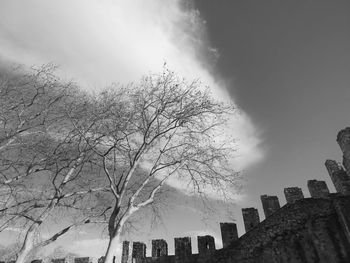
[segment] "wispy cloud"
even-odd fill
[[[62,74],[68,78],[73,78],[90,90],[105,86],[113,82],[124,83],[137,80],[144,74],[161,71],[164,63],[171,69],[190,80],[199,78],[203,84],[210,86],[214,93],[221,97],[228,97],[224,85],[220,84],[225,82],[217,79],[211,72],[210,68],[219,54],[218,50],[208,45],[205,23],[197,10],[188,6],[189,1],[179,0],[154,0],[150,1],[138,0],[61,0],[57,1],[37,0],[2,0],[0,4],[0,56],[8,60],[29,65],[52,62],[61,66]],[[236,168],[242,169],[257,161],[263,156],[259,146],[260,140],[255,127],[246,114],[242,113],[233,118],[229,133],[238,139],[237,145],[238,149],[237,157],[234,163]]]
[[[73,243],[66,247],[64,248],[69,252],[74,253],[78,252],[80,256],[88,256],[97,259],[105,254],[108,244],[108,239],[96,238],[92,238],[94,239],[86,239],[74,241]],[[119,245],[116,253],[118,260],[121,256],[121,245]]]
[[[22,233],[24,230],[22,228],[12,227],[8,227],[3,230],[9,232]]]

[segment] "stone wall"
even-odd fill
[[[284,188],[284,192],[287,203],[294,203],[296,201],[304,198],[304,196],[301,188],[297,187],[286,187],[288,188]]]
[[[238,234],[237,227],[235,223],[220,223],[221,234],[222,238],[223,247],[227,247],[231,242],[237,240],[238,238]]]
[[[319,199],[309,198],[297,201],[293,204],[287,204],[239,239],[228,247],[217,251],[209,258],[203,262],[210,263],[226,263],[230,262],[241,263],[275,263],[279,262],[302,263],[333,263],[350,262],[350,236],[348,231],[350,230],[350,197],[343,197],[335,195],[327,199]]]
[[[277,196],[275,196],[261,195],[261,200],[264,212],[266,218],[273,214],[275,212],[280,209],[280,206],[279,201]]]
[[[152,240],[152,257],[159,257],[168,256],[168,247],[167,242],[163,239],[155,239],[157,240]]]
[[[198,249],[198,254],[202,256],[207,256],[214,252],[216,250],[215,247],[215,238],[209,235],[205,235],[207,236],[199,236],[197,237]]]
[[[313,180],[308,180],[307,184],[311,197],[318,198],[326,198],[329,194],[330,193],[327,185],[325,181]]]
[[[74,261],[74,263],[91,263],[91,259],[88,257],[78,257],[80,258],[75,258]]]
[[[123,248],[127,247],[129,251],[122,251],[129,255],[127,262],[138,263],[253,263],[341,263],[350,262],[350,197],[339,194],[331,194],[326,198],[309,198],[298,200],[293,203],[284,206],[239,238],[235,238],[223,249],[215,250],[215,239],[210,236],[197,237],[199,254],[192,254],[191,239],[187,237],[183,238],[175,238],[175,255],[167,255],[167,244],[165,240],[153,240],[154,250],[151,257],[146,257],[146,244],[139,242],[124,242]],[[86,257],[74,259],[74,263],[91,263],[90,259]],[[233,223],[221,224],[223,230],[232,230]],[[51,263],[66,263],[64,258],[52,259]],[[134,258],[130,258],[131,246],[133,253]],[[155,252],[157,248],[162,249],[160,253]],[[38,259],[31,263],[41,263]],[[98,262],[103,263],[103,256]]]
[[[260,223],[260,219],[259,214],[257,209],[253,207],[249,207],[251,208],[242,208],[242,214],[245,228],[246,232],[251,231],[249,230],[253,228],[256,226]]]

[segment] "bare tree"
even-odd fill
[[[213,99],[208,90],[201,90],[198,82],[187,83],[168,70],[162,74],[145,77],[138,86],[133,84],[123,88],[106,90],[98,97],[96,103],[97,107],[107,109],[104,115],[90,126],[90,132],[85,139],[96,155],[94,163],[100,170],[99,175],[105,178],[100,186],[109,189],[99,196],[111,199],[113,204],[112,209],[108,211],[108,223],[109,242],[105,257],[105,262],[112,263],[119,243],[123,228],[130,218],[140,210],[153,204],[158,199],[162,198],[161,191],[169,178],[174,178],[192,187],[193,191],[200,194],[204,194],[204,188],[209,187],[220,194],[225,195],[225,191],[237,182],[236,173],[230,168],[229,157],[233,150],[232,141],[224,141],[218,137],[228,118],[235,111],[232,105],[222,103]],[[88,143],[93,138],[94,144]]]
[[[1,76],[0,91],[0,217],[0,232],[9,227],[17,227],[23,229],[20,249],[16,253],[16,263],[24,262],[29,253],[35,249],[51,243],[74,227],[92,222],[95,216],[101,216],[104,211],[89,210],[89,204],[93,205],[93,194],[98,191],[103,191],[103,188],[93,188],[92,180],[90,176],[92,171],[88,165],[92,152],[90,144],[86,143],[81,129],[77,129],[75,125],[85,121],[92,102],[88,96],[79,91],[72,83],[63,83],[54,75],[52,66],[45,66],[36,70],[34,74],[11,73]],[[70,217],[76,219],[48,238],[40,238],[40,231],[44,226],[53,222],[56,216],[63,213],[69,210]],[[73,118],[80,121],[71,122]]]

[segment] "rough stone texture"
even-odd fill
[[[174,239],[175,243],[175,255],[176,259],[181,259],[183,260],[187,258],[192,255],[191,238],[189,237],[184,237],[180,238],[176,238]]]
[[[280,208],[280,206],[279,201],[277,196],[273,196],[263,195],[261,196],[261,200],[265,216],[265,218],[269,217],[271,215]]]
[[[349,158],[350,152],[350,127],[347,127],[339,132],[337,136],[337,141],[344,155],[344,156]]]
[[[340,164],[333,160],[326,160],[325,165],[330,176],[335,187],[337,192],[346,195],[350,194],[350,178]]]
[[[145,258],[146,256],[146,244],[145,244],[141,242],[133,242],[132,258],[134,259],[135,258]]]
[[[307,184],[311,197],[316,198],[327,198],[330,192],[325,181],[312,180],[308,180]]]
[[[223,263],[233,262],[238,263],[274,263],[280,262],[297,263],[335,263],[350,262],[350,249],[349,232],[350,220],[350,197],[333,195],[326,199],[318,199],[310,198],[301,200],[293,204],[287,204],[253,229],[244,235],[237,241],[232,243],[226,248],[216,251],[212,257],[208,258],[205,262],[210,263],[218,262]]]
[[[350,176],[350,158],[345,158],[347,157],[343,156],[343,162],[342,162],[345,169],[348,175]]]
[[[252,208],[243,208],[242,211],[243,219],[246,232],[248,232],[249,231],[260,223],[260,220],[258,211],[256,208],[250,207]]]
[[[123,240],[122,252],[122,256],[121,263],[131,263],[132,261],[132,243],[134,242],[124,241]]]
[[[199,254],[191,254],[191,242],[190,238],[175,238],[175,250],[176,256],[152,257],[136,259],[132,262],[139,263],[343,263],[350,262],[350,196],[343,196],[339,194],[331,194],[326,198],[307,198],[291,204],[287,204],[266,219],[237,240],[233,241],[225,248],[218,250],[214,250],[205,256],[202,253],[205,241],[214,239],[206,237],[198,237]]]
[[[348,198],[341,198],[335,199],[334,204],[335,209],[337,213],[338,219],[347,238],[350,245],[350,201],[350,197],[346,197]]]
[[[235,223],[220,223],[220,226],[222,238],[223,247],[227,247],[230,243],[238,239],[238,234],[237,227]]]
[[[339,132],[337,136],[337,141],[343,153],[343,165],[348,175],[350,175],[350,127],[347,127]]]
[[[36,260],[32,260],[31,263],[42,263],[43,261],[44,260],[34,259]],[[0,261],[0,263],[1,263],[1,262]]]
[[[209,235],[205,235],[207,236],[199,236],[197,237],[198,245],[198,252],[200,256],[206,256],[210,254],[215,251],[215,238]]]
[[[287,187],[289,188],[284,188],[284,193],[287,203],[292,203],[296,202],[296,201],[304,198],[304,196],[301,188],[297,187]]]
[[[79,257],[81,258],[76,258],[74,259],[74,263],[91,263],[91,258],[87,257]]]
[[[65,263],[66,262],[65,258],[59,258],[57,259],[52,259],[51,262],[54,263]]]
[[[152,257],[158,257],[167,256],[168,254],[168,247],[167,242],[163,239],[155,239],[157,240],[152,240]]]

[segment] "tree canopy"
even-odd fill
[[[187,82],[168,69],[161,73],[144,77],[140,82],[122,86],[115,85],[98,93],[90,94],[84,92],[72,83],[64,83],[56,77],[51,67],[44,67],[37,70],[34,74],[1,76],[0,95],[0,190],[1,197],[0,210],[0,231],[10,226],[20,226],[24,229],[21,248],[17,253],[17,263],[24,262],[29,253],[35,248],[49,244],[76,226],[93,223],[106,224],[110,240],[106,253],[105,262],[111,263],[124,227],[128,220],[140,210],[153,205],[158,200],[162,199],[164,185],[172,178],[191,188],[194,193],[204,195],[208,186],[222,196],[237,183],[237,173],[233,171],[230,162],[234,147],[231,137],[222,138],[222,132],[235,110],[232,105],[214,99],[208,88],[203,88],[198,81]],[[42,225],[52,222],[52,218],[63,212],[70,213],[75,220],[46,240],[37,237]]]

